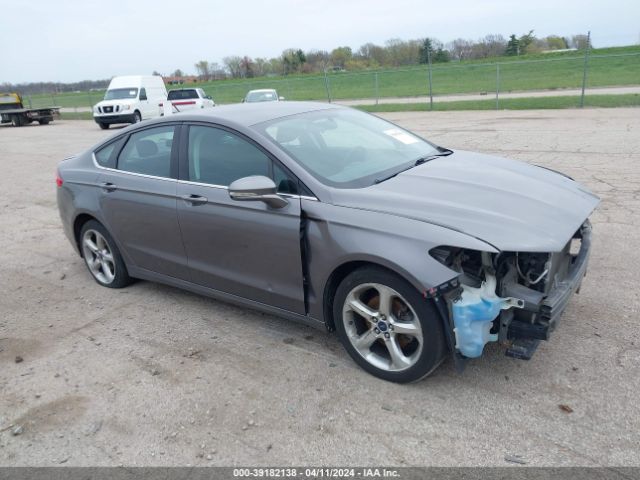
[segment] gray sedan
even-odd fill
[[[569,177],[534,165],[441,147],[378,117],[347,108],[317,103],[276,102],[219,107],[212,111],[179,114],[129,127],[81,154],[60,162],[56,181],[59,211],[66,234],[99,285],[122,289],[136,279],[156,281],[335,331],[346,349],[359,366],[382,379],[398,382],[416,381],[433,371],[448,354],[460,369],[469,358],[480,357],[487,342],[500,342],[509,356],[529,359],[540,341],[548,339],[573,293],[579,288],[586,271],[591,240],[589,216],[600,200]]]

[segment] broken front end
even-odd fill
[[[450,343],[457,353],[468,358],[475,358],[481,355],[486,344],[490,342],[501,342],[507,346],[506,355],[523,359],[530,359],[541,340],[548,340],[566,306],[572,294],[579,291],[582,280],[586,273],[591,243],[591,227],[587,220],[560,251],[548,253],[528,252],[508,252],[490,253],[445,246],[435,248],[430,251],[432,257],[459,274],[456,280],[429,292],[433,297],[447,300],[439,303],[440,311],[452,330]]]

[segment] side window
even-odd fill
[[[191,181],[216,185],[227,186],[237,179],[253,175],[259,175],[270,176],[271,159],[259,149],[239,136],[224,130],[212,127],[196,126],[191,126],[189,130],[188,160],[189,166],[189,180]]]
[[[145,88],[141,88],[140,90],[139,99],[142,100],[147,100],[146,90]]]
[[[160,177],[165,177],[169,178],[171,175],[171,152],[175,126],[165,126],[148,129],[132,134],[121,152],[118,158],[117,168],[120,170]]]
[[[124,136],[114,141],[103,147],[99,151],[94,152],[97,163],[101,166],[109,168],[115,168],[117,157],[116,159],[117,154],[125,140],[127,136]]]

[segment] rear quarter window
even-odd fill
[[[115,168],[117,160],[117,156],[126,138],[127,137],[120,137],[120,138],[97,150],[94,153],[97,163],[101,166],[107,168]]]

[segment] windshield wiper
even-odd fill
[[[440,156],[446,156],[450,155],[454,153],[453,151],[447,148],[439,146],[436,147],[440,154],[437,155]]]
[[[432,160],[436,159],[440,157],[447,156],[453,153],[453,151],[439,147],[438,146],[438,150],[442,152],[440,153],[417,158],[414,162],[407,167],[399,171],[385,177],[378,178],[374,180],[374,183],[377,184],[381,183],[394,177],[401,173],[406,171],[414,167],[425,163]]]

